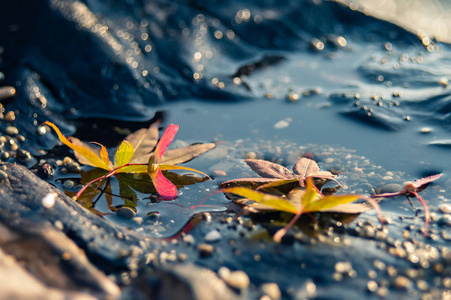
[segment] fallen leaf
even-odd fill
[[[315,212],[330,212],[334,207],[350,203],[359,199],[365,199],[366,196],[353,194],[341,195],[336,195],[322,196],[314,186],[312,178],[308,177],[306,181],[306,186],[295,189],[288,194],[288,199],[254,190],[244,187],[234,187],[221,189],[223,192],[238,195],[252,201],[250,204],[242,200],[236,201],[249,207],[254,211],[266,211],[271,209],[277,211],[281,211],[294,214],[296,216],[286,226],[278,231],[274,236],[274,241],[279,241],[285,234],[297,221],[301,214]],[[260,205],[254,205],[251,203],[257,203]]]
[[[221,184],[222,188],[233,186],[239,186],[256,184],[260,185],[258,189],[265,189],[283,186],[291,183],[298,182],[301,187],[305,187],[305,182],[307,178],[317,178],[336,181],[339,184],[332,173],[327,171],[320,171],[319,167],[315,161],[306,157],[302,157],[295,165],[293,168],[293,172],[281,165],[264,160],[254,159],[246,159],[244,160],[252,170],[264,178],[241,178],[227,181]]]
[[[428,228],[430,217],[429,209],[426,203],[418,193],[425,189],[430,183],[440,178],[443,175],[440,173],[434,175],[422,178],[417,180],[412,183],[406,184],[402,190],[398,192],[392,193],[386,193],[373,195],[370,197],[381,197],[385,198],[390,197],[394,197],[402,195],[406,196],[408,198],[413,195],[417,198],[424,207],[425,217],[425,221],[424,236],[427,236]]]

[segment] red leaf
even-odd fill
[[[157,158],[157,163],[159,163],[163,155],[167,148],[174,138],[178,130],[179,126],[177,125],[172,124],[168,126],[168,127],[161,138],[154,152]]]
[[[156,189],[159,195],[168,200],[174,199],[177,195],[177,190],[176,186],[163,175],[159,167],[156,167],[156,169],[151,171],[149,174]]]
[[[419,179],[414,182],[413,183],[413,184],[417,189],[423,186],[424,185],[428,184],[440,178],[442,174],[440,173],[438,174],[437,174],[430,176]]]

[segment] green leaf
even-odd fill
[[[128,142],[124,140],[120,145],[117,150],[115,156],[115,167],[119,167],[129,163],[133,156],[134,152],[133,146]]]

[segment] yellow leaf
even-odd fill
[[[92,142],[92,143],[97,145],[101,147],[100,153],[100,157],[105,164],[109,166],[110,163],[109,158],[108,152],[106,148],[102,144],[94,142]]]
[[[88,149],[72,143],[62,134],[56,125],[50,122],[47,121],[43,123],[53,128],[57,134],[60,141],[67,146],[85,158],[94,166],[102,169],[111,170],[108,165],[108,163],[106,163],[98,156],[95,153]]]
[[[325,211],[329,209],[339,205],[344,204],[355,201],[365,196],[360,195],[357,195],[350,194],[346,195],[335,195],[327,196],[316,201],[311,202],[307,204],[304,204],[303,209],[304,212],[308,212]]]
[[[292,203],[287,200],[280,197],[275,196],[255,191],[248,188],[242,187],[234,187],[230,188],[222,189],[222,191],[226,193],[230,193],[238,195],[254,201],[271,207],[276,210],[283,211],[294,214],[298,214],[298,210]]]
[[[117,173],[147,173],[148,167],[148,166],[144,164],[139,164],[141,165],[132,165],[117,169]]]
[[[119,167],[129,163],[133,156],[134,152],[133,146],[128,142],[124,140],[120,145],[117,150],[115,156],[115,167]]]
[[[320,196],[316,189],[315,189],[312,178],[310,177],[307,178],[306,190],[304,195],[302,198],[302,206],[304,207],[304,211],[305,211],[305,207],[309,205],[316,200]]]
[[[186,170],[196,172],[201,174],[209,178],[210,177],[206,174],[198,170],[191,168],[175,165],[163,165],[159,164],[160,169],[163,170]]]

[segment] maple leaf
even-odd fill
[[[442,175],[441,173],[422,178],[417,180],[412,183],[406,184],[403,189],[398,192],[392,193],[386,193],[373,195],[370,197],[380,197],[385,198],[390,197],[394,197],[402,195],[406,196],[410,201],[409,197],[413,195],[417,198],[424,207],[425,217],[425,226],[423,235],[426,236],[428,231],[428,228],[430,217],[429,209],[426,203],[418,193],[425,189],[430,183],[440,178]]]
[[[258,190],[263,189],[272,188],[296,182],[302,187],[305,187],[305,182],[307,178],[318,178],[335,181],[339,184],[332,173],[327,171],[321,171],[317,163],[313,160],[303,156],[293,167],[293,172],[279,164],[264,160],[254,159],[246,159],[244,160],[253,171],[263,178],[241,178],[227,181],[221,184],[221,187],[226,187],[236,185],[259,185]]]
[[[325,197],[320,194],[314,185],[311,177],[307,177],[305,188],[295,189],[288,195],[288,199],[270,194],[260,192],[244,187],[234,187],[221,189],[223,192],[238,195],[246,199],[237,200],[238,203],[244,204],[254,210],[278,210],[296,215],[285,227],[276,232],[273,238],[278,243],[285,234],[296,222],[303,213],[318,212],[322,212],[327,211],[332,212],[334,207],[352,202],[361,199],[366,199],[367,196],[350,194],[344,195],[330,195]],[[252,204],[246,204],[245,200],[251,200]]]
[[[73,137],[66,138],[54,124],[48,121],[43,123],[53,128],[57,134],[61,142],[73,150],[76,157],[80,163],[102,169],[107,170],[108,173],[89,182],[75,196],[76,200],[84,190],[90,185],[98,181],[98,186],[103,180],[119,173],[142,173],[147,172],[152,180],[157,191],[164,199],[172,199],[177,196],[177,187],[172,183],[162,174],[161,170],[187,170],[199,173],[207,177],[205,173],[194,169],[175,165],[177,163],[185,162],[215,147],[214,143],[204,144],[197,144],[182,148],[169,151],[167,157],[162,157],[178,130],[178,125],[170,124],[158,143],[158,130],[157,126],[153,124],[147,129],[141,129],[127,137],[119,146],[116,150],[114,163],[110,161],[107,149],[103,145],[96,143],[99,147],[94,147],[79,140]],[[152,151],[155,146],[155,151]]]

